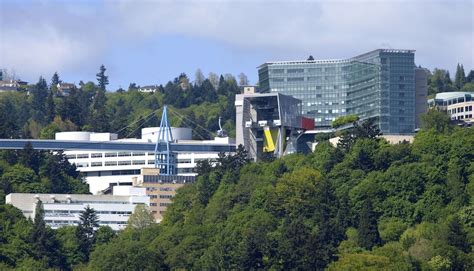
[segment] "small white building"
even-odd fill
[[[145,93],[153,93],[158,90],[158,86],[156,85],[147,85],[149,86],[144,86],[139,88],[139,91]]]
[[[133,212],[137,204],[143,204],[150,205],[150,198],[146,194],[146,188],[125,186],[114,187],[114,195],[98,195],[76,194],[45,194],[23,193],[12,193],[6,196],[6,203],[14,206],[22,211],[25,216],[34,220],[36,204],[38,200],[42,201],[45,214],[44,220],[51,228],[56,229],[62,226],[77,225],[80,221],[79,217],[81,212],[88,206],[96,211],[99,221],[99,225],[103,226],[107,225],[116,231],[124,229],[130,216]]]

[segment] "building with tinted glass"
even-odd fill
[[[409,134],[414,132],[419,114],[426,110],[426,74],[423,69],[419,69],[416,81],[415,50],[405,50],[378,49],[349,59],[337,60],[318,60],[290,61],[268,62],[258,67],[260,92],[274,92],[290,95],[302,101],[302,114],[307,117],[315,118],[315,129],[330,127],[332,121],[341,116],[352,114],[358,115],[362,119],[376,117],[381,130],[385,134]],[[417,110],[415,106],[424,104],[424,110]]]

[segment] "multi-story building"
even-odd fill
[[[21,210],[26,217],[34,220],[36,206],[37,202],[41,199],[45,213],[44,216],[45,223],[54,229],[64,226],[71,225],[77,225],[80,220],[80,213],[88,206],[96,211],[98,218],[99,225],[106,225],[117,231],[125,228],[129,217],[133,212],[137,204],[141,204],[150,205],[150,199],[146,194],[145,188],[138,188],[129,186],[127,187],[114,187],[114,195],[95,195],[73,194],[45,194],[23,193],[12,193],[6,196],[6,203],[14,206]]]
[[[452,120],[459,120],[468,123],[474,122],[473,115],[473,108],[474,104],[473,93],[467,92],[446,92],[442,93],[437,93],[434,99],[430,99],[428,102],[429,107],[437,109],[446,112],[450,116]]]
[[[255,160],[259,159],[266,155],[270,155],[276,157],[280,157],[285,154],[292,153],[297,151],[297,138],[302,135],[303,130],[314,128],[314,120],[302,117],[301,112],[301,100],[279,93],[250,93],[244,94],[237,94],[235,99],[236,113],[236,145],[242,144],[248,152],[249,156]]]
[[[164,175],[159,175],[159,169],[153,168],[142,168],[140,176],[133,178],[133,185],[136,187],[143,187],[146,189],[146,193],[150,198],[150,210],[158,223],[162,220],[167,208],[171,203],[173,198],[176,194],[177,189],[187,184],[194,183],[196,176]]]
[[[89,186],[91,193],[97,194],[115,184],[126,185],[131,185],[132,178],[140,176],[140,170],[144,167],[155,167],[155,151],[143,150],[143,143],[147,143],[151,145],[156,142],[159,127],[142,128],[142,135],[141,139],[117,139],[117,134],[109,133],[73,132],[64,132],[56,134],[56,140],[61,141],[71,141],[72,145],[75,141],[82,144],[90,141],[91,147],[85,150],[69,149],[66,146],[64,153],[70,162],[76,165],[79,171],[84,175],[85,179]],[[233,150],[234,145],[231,139],[227,137],[221,138],[217,137],[213,140],[192,140],[192,130],[188,128],[173,128],[171,130],[176,143],[191,146],[197,150],[181,151],[176,152],[176,174],[186,176],[196,176],[193,170],[197,163],[202,160],[207,160],[214,163],[222,149],[214,150],[214,146],[223,146]],[[113,150],[95,149],[100,142],[109,143],[126,144],[123,150]]]
[[[339,60],[319,60],[289,61],[267,62],[258,67],[260,92],[274,92],[286,94],[302,100],[302,114],[315,119],[315,129],[328,128],[337,117],[354,114],[363,119],[376,117],[379,127],[384,134],[409,134],[415,132],[417,115],[423,111],[415,109],[417,105],[426,103],[426,95],[422,95],[426,90],[426,79],[424,79],[420,70],[416,83],[416,68],[414,60],[415,50],[406,50],[378,49],[349,59]]]

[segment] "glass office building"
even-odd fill
[[[404,50],[379,49],[345,60],[319,60],[268,62],[258,67],[260,92],[279,92],[302,100],[302,111],[305,116],[314,118],[316,129],[331,127],[332,121],[341,116],[353,114],[357,115],[362,119],[376,117],[381,130],[385,134],[409,134],[414,132],[416,115],[415,107],[416,101],[414,50]]]

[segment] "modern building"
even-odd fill
[[[265,93],[280,93],[292,96],[302,101],[302,115],[315,119],[315,129],[325,129],[331,126],[332,121],[341,116],[353,114],[359,116],[362,120],[375,117],[381,130],[385,134],[410,134],[415,132],[417,116],[424,110],[415,107],[426,102],[426,96],[422,95],[426,90],[426,81],[423,77],[422,70],[416,73],[415,58],[415,50],[378,49],[349,59],[335,60],[318,60],[288,61],[266,62],[258,67],[259,83],[259,91]]]
[[[242,144],[248,152],[250,157],[257,160],[266,155],[270,155],[276,157],[280,157],[287,153],[291,153],[296,151],[295,141],[302,134],[305,129],[313,129],[314,125],[314,120],[302,117],[301,112],[301,100],[279,93],[251,93],[247,94],[237,94],[235,99],[236,113],[236,145]]]
[[[132,185],[131,178],[140,176],[140,170],[144,167],[155,167],[155,153],[154,149],[144,149],[143,145],[147,145],[154,146],[157,140],[157,136],[159,132],[159,127],[142,128],[142,137],[139,139],[118,139],[117,134],[109,133],[74,132],[64,132],[56,134],[56,140],[61,141],[66,141],[77,142],[78,145],[90,142],[90,147],[83,149],[65,148],[64,153],[70,162],[76,165],[78,169],[84,176],[86,181],[89,185],[90,192],[94,194],[101,193],[102,190],[107,189],[113,184],[126,185]],[[233,140],[228,137],[217,137],[212,140],[192,140],[192,130],[188,128],[181,128],[171,127],[175,146],[189,146],[185,149],[183,148],[176,150],[176,170],[175,175],[192,176],[196,175],[193,170],[197,163],[202,160],[207,160],[211,162],[215,162],[220,152],[232,152],[236,149]],[[101,147],[101,142],[108,144],[104,148]],[[113,149],[109,147],[111,145],[119,147]]]
[[[474,94],[469,92],[446,92],[442,93],[437,93],[435,98],[428,100],[428,106],[445,112],[450,116],[452,120],[457,120],[465,122],[470,123],[474,122],[473,115],[474,98]]]
[[[162,220],[168,206],[171,204],[172,200],[176,194],[177,189],[187,184],[194,183],[197,176],[164,175],[159,175],[159,169],[153,168],[142,168],[140,176],[133,178],[133,186],[138,187],[143,187],[146,191],[146,195],[150,197],[150,210],[158,223]]]
[[[80,220],[80,213],[88,206],[96,211],[100,225],[106,225],[117,231],[125,228],[129,217],[133,212],[137,204],[141,204],[150,205],[150,199],[146,194],[146,188],[126,187],[114,187],[114,195],[96,195],[74,194],[45,194],[23,193],[12,193],[6,196],[6,203],[14,206],[21,210],[26,217],[34,220],[36,204],[41,199],[45,213],[44,219],[47,225],[54,229],[64,226],[71,225],[77,225]]]

